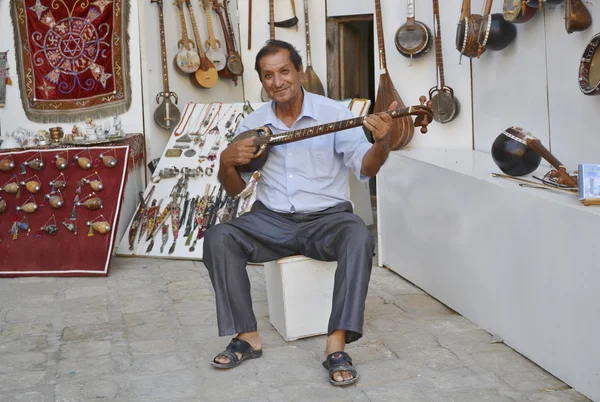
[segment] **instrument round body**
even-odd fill
[[[175,58],[176,65],[182,72],[190,74],[198,70],[200,63],[200,57],[196,51],[187,49],[181,40],[179,43],[180,49],[177,54]]]
[[[203,88],[211,88],[215,85],[218,80],[218,72],[211,63],[211,67],[202,66],[196,71],[190,77],[191,82],[196,86]]]
[[[522,6],[522,0],[504,0],[503,9],[503,18],[507,21],[513,23],[523,23],[529,21],[537,12],[537,8]]]
[[[541,156],[532,149],[527,146],[526,138],[533,136],[521,128],[517,127],[509,127],[498,136],[493,143],[491,149],[491,155],[494,162],[505,174],[513,176],[521,176],[529,174],[533,172],[539,167],[541,160]]]
[[[600,32],[592,37],[584,51],[580,61],[579,72],[579,87],[581,92],[586,95],[600,95]]]
[[[266,142],[261,144],[257,144],[254,156],[250,163],[241,166],[237,166],[236,169],[240,172],[253,172],[262,168],[266,162],[268,153],[268,145]],[[238,141],[248,138],[266,138],[272,135],[271,131],[267,126],[263,126],[256,129],[245,131],[234,137],[230,144],[232,144]]]
[[[482,46],[489,50],[498,51],[505,49],[509,44],[513,42],[516,36],[516,27],[512,23],[505,20],[503,14],[497,13],[486,16],[482,24],[487,29],[481,33],[486,39]]]
[[[480,30],[482,27],[482,22],[483,16],[476,14],[471,14],[459,21],[456,34],[456,49],[463,55],[470,58],[477,57],[486,50],[483,48],[481,53],[478,53],[479,47],[478,41]]]
[[[433,113],[433,119],[438,122],[443,124],[451,121],[459,115],[460,111],[460,103],[456,97],[455,97],[452,89],[448,87],[439,88],[433,87],[430,91],[430,97],[432,104],[431,108]]]
[[[163,98],[163,102],[159,106],[154,112],[154,120],[158,126],[164,129],[174,129],[179,122],[180,118],[180,112],[178,108],[167,98]]]
[[[398,108],[406,107],[394,86],[388,73],[380,74],[380,80],[373,112],[378,113],[386,111],[389,106],[394,101],[398,102]],[[414,133],[414,122],[410,116],[407,116],[394,119],[391,121],[390,150],[397,150],[407,145],[412,140]]]
[[[212,63],[217,71],[220,71],[224,69],[226,65],[226,56],[224,52],[220,49],[219,50],[215,50],[211,47],[209,46],[208,50],[206,52],[206,56]]]
[[[237,76],[242,75],[244,71],[244,67],[241,59],[239,55],[235,54],[230,54],[227,58],[226,64],[227,68],[231,73],[232,74]]]
[[[302,81],[302,87],[309,92],[325,96],[325,91],[323,86],[312,66],[310,65],[306,67]]]
[[[405,23],[396,31],[395,38],[395,45],[399,53],[404,56],[416,58],[421,57],[430,51],[433,41],[433,36],[430,29],[426,25],[419,21]]]

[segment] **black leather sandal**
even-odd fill
[[[234,337],[224,351],[218,354],[211,363],[215,368],[227,369],[235,367],[243,361],[247,359],[257,358],[262,356],[262,350],[254,350],[249,343],[241,339]],[[229,363],[217,363],[216,358],[221,356],[230,359]],[[240,353],[242,356],[238,359],[236,352]]]
[[[329,381],[332,385],[339,386],[347,385],[355,383],[358,380],[359,376],[356,369],[353,366],[351,357],[345,352],[334,352],[328,355],[326,360],[322,363],[325,368],[329,371]],[[350,379],[343,381],[336,381],[334,378],[334,373],[343,371],[347,371],[354,377]]]

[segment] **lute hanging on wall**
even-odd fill
[[[215,67],[218,72],[223,70],[226,65],[226,55],[223,49],[221,42],[215,38],[210,11],[210,4],[209,0],[202,0],[202,6],[204,9],[207,23],[208,39],[205,41],[206,51],[205,50],[206,55],[211,61]]]
[[[479,45],[478,52],[478,59],[484,49],[499,51],[507,47],[516,38],[516,27],[511,23],[503,18],[503,14],[499,13],[490,14],[487,10],[491,10],[493,0],[486,0],[485,8],[486,12],[481,22],[482,26],[479,33],[478,41]]]
[[[580,60],[579,73],[579,87],[581,92],[586,95],[600,95],[600,32],[592,37],[585,49]]]
[[[164,30],[163,5],[162,0],[151,0],[151,3],[156,3],[158,7],[159,11],[160,44],[161,48],[162,75],[163,81],[163,91],[158,93],[156,96],[156,101],[159,105],[154,112],[154,120],[161,128],[168,129],[174,128],[178,123],[180,119],[180,112],[176,105],[178,101],[177,94],[169,90],[168,68]],[[175,103],[172,103],[171,98],[173,98]]]
[[[414,0],[407,0],[407,20],[397,31],[395,35],[395,45],[400,54],[406,57],[410,58],[412,66],[412,59],[420,57],[428,53],[432,45],[432,37],[431,30],[423,23],[415,19],[415,13]]]
[[[303,78],[302,82],[302,86],[308,91],[314,93],[325,96],[325,91],[323,86],[312,66],[312,62],[310,44],[309,24],[308,5],[308,0],[304,0],[305,29],[306,43],[306,52],[307,56],[306,61],[306,67]]]
[[[591,26],[592,22],[592,18],[590,13],[587,8],[581,0],[566,0],[565,17],[565,26],[567,33],[577,32],[582,31],[587,29]]]
[[[471,14],[471,0],[463,0],[461,11],[460,21],[457,27],[456,36],[456,48],[459,52],[462,58],[463,55],[470,58],[479,57],[485,51],[485,47],[480,46],[479,42],[480,34],[482,28],[482,21],[485,16],[489,14],[491,8],[491,4],[489,5],[490,9],[486,8],[483,16],[478,14]]]
[[[254,156],[250,163],[235,168],[240,172],[253,172],[262,168],[266,162],[269,149],[273,146],[294,142],[323,135],[341,131],[352,128],[362,126],[364,122],[369,116],[364,116],[320,125],[276,134],[272,134],[271,130],[265,126],[243,132],[236,136],[231,143],[249,138],[256,138],[256,148]],[[381,114],[385,113],[392,117],[392,122],[402,119],[406,119],[410,120],[412,127],[416,126],[421,127],[421,132],[426,134],[428,125],[432,120],[432,112],[430,103],[426,106],[424,105],[426,98],[421,95],[420,100],[421,104],[413,106],[400,108],[375,114]],[[416,116],[414,124],[411,116]]]
[[[218,80],[218,73],[214,65],[205,54],[203,50],[203,43],[199,33],[192,5],[190,0],[185,0],[189,12],[195,38],[200,58],[200,65],[197,71],[190,75],[190,81],[196,86],[203,88],[210,88],[214,86]]]
[[[374,107],[374,113],[386,111],[393,101],[397,101],[400,108],[405,106],[396,89],[387,71],[387,66],[384,41],[380,0],[375,0],[376,18],[380,71],[380,77],[376,100]],[[390,148],[393,150],[397,150],[405,146],[412,140],[414,133],[414,123],[410,117],[401,117],[392,121]]]
[[[429,96],[432,103],[433,119],[438,122],[445,123],[452,121],[459,113],[460,105],[458,100],[454,95],[453,89],[445,84],[441,36],[440,12],[439,7],[439,0],[433,0],[434,30],[435,51],[436,59],[436,75],[437,85],[429,90]]]
[[[177,6],[180,20],[182,38],[178,43],[179,50],[176,56],[175,61],[176,66],[182,71],[189,74],[197,71],[200,65],[200,59],[198,54],[195,49],[195,43],[188,38],[186,23],[183,10],[183,0],[176,0],[175,5]]]
[[[523,23],[529,21],[537,12],[537,8],[527,6],[527,0],[504,0],[503,9],[503,18],[507,21],[513,23]]]
[[[237,77],[242,75],[244,71],[244,67],[239,53],[237,52],[235,35],[232,27],[230,17],[229,19],[228,4],[229,0],[224,0],[222,7],[217,0],[213,1],[213,9],[219,17],[222,25],[226,43],[227,54],[226,63],[226,68],[221,73],[227,71],[229,76],[231,77],[235,85],[237,85]]]

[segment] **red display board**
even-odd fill
[[[129,146],[118,146],[83,148],[61,148],[0,153],[0,198],[5,202],[4,211],[0,213],[0,277],[41,276],[104,276],[108,275],[126,177]],[[91,230],[88,222],[104,222],[108,223],[109,229],[105,234],[100,233],[106,226]],[[50,183],[57,180],[66,182],[66,187],[59,192]],[[54,235],[40,229],[55,222],[57,230]],[[66,167],[60,170],[57,164],[57,156],[66,159]],[[11,232],[16,222],[21,224],[21,229],[17,228],[16,240]],[[77,235],[67,229],[72,223],[77,227]],[[9,183],[17,183],[19,187],[18,193],[11,193],[16,187]],[[44,165],[36,171],[39,158]],[[33,205],[38,205],[34,212],[27,213]],[[40,184],[38,193],[30,193],[36,190],[36,182]],[[81,205],[75,207],[76,195]],[[55,198],[51,200],[45,196],[50,193]],[[57,207],[62,196],[62,206]],[[86,160],[81,158],[89,159],[89,169],[87,165]],[[29,232],[25,227],[25,222],[29,227]]]

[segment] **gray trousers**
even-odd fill
[[[208,270],[215,291],[219,336],[257,331],[257,324],[252,307],[250,283],[246,267],[248,262],[262,263],[293,255],[301,254],[319,261],[337,261],[338,265],[335,273],[332,306],[328,327],[328,335],[337,329],[346,330],[346,344],[362,338],[365,303],[371,271],[374,247],[374,239],[361,218],[352,213],[352,206],[348,201],[322,211],[311,213],[278,213],[270,210],[257,200],[250,211],[231,221],[214,226],[205,233],[202,259]]]

